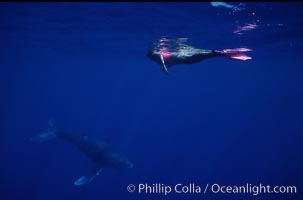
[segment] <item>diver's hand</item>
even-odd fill
[[[166,76],[167,74],[168,76],[168,71],[166,67],[163,67],[162,70]]]

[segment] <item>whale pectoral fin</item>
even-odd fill
[[[165,64],[164,58],[162,54],[160,54],[160,56],[162,64],[162,70],[167,76],[168,74],[168,70]]]
[[[98,176],[102,169],[103,168],[96,168],[92,169],[89,173],[89,174],[86,175],[81,177],[74,182],[74,185],[79,186],[92,181],[96,176]]]

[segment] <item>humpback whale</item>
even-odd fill
[[[31,141],[36,142],[41,142],[48,141],[55,138],[59,138],[67,141],[73,144],[88,157],[95,162],[96,166],[91,169],[86,175],[81,177],[74,182],[74,185],[80,186],[93,180],[100,173],[102,169],[107,167],[112,168],[133,168],[133,163],[125,157],[112,150],[112,148],[107,143],[95,140],[83,134],[76,134],[67,132],[55,131],[54,125],[52,121],[49,121],[48,129],[37,136],[30,138]]]

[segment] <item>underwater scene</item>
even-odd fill
[[[0,107],[0,200],[28,199],[33,200],[82,200],[121,199],[125,200],[226,199],[246,200],[250,199],[303,200],[303,155],[303,2],[145,2],[61,2],[0,2],[0,86],[1,90]]]

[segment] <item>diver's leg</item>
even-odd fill
[[[223,55],[229,58],[239,60],[249,60],[253,58],[251,57],[246,55],[244,52],[252,51],[251,49],[245,48],[233,48],[235,49],[230,49],[216,50],[214,51],[218,54]]]

